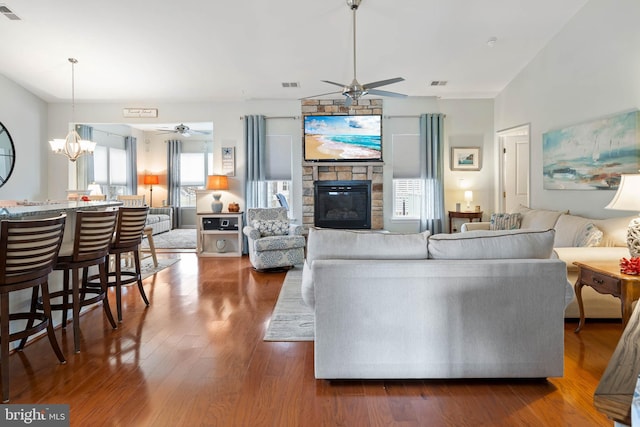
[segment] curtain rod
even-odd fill
[[[265,119],[300,119],[300,116],[265,116]],[[242,120],[245,118],[242,116],[241,115],[240,120]]]

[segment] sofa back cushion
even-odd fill
[[[320,229],[310,228],[307,244],[307,262],[311,263],[317,259],[425,259],[429,256],[427,248],[429,232],[404,234],[370,231],[359,231],[328,229]]]
[[[628,216],[596,220],[591,220],[603,233],[603,238],[599,246],[615,247],[614,246],[627,247],[627,237],[628,225],[632,219],[638,218],[637,214],[632,216]]]
[[[586,247],[599,246],[604,234],[594,223],[593,219],[586,218],[575,215],[562,214],[558,219],[555,226],[556,234],[554,243],[554,247]]]
[[[548,230],[554,227],[559,217],[563,214],[570,213],[567,211],[560,211],[541,209],[533,209],[520,205],[516,211],[521,214],[522,218],[520,228],[523,229]]]
[[[552,258],[553,250],[553,245],[555,233],[554,229],[544,230],[508,230],[496,231],[480,230],[454,234],[439,234],[429,237],[429,258],[436,259],[544,259]]]

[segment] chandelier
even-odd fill
[[[72,80],[71,86],[72,92],[72,129],[67,135],[65,139],[54,139],[49,141],[52,151],[56,154],[65,154],[70,161],[75,162],[80,156],[93,153],[96,143],[91,141],[82,139],[76,130],[76,125],[74,120],[75,110],[75,97],[74,66],[78,61],[74,58],[69,58],[68,60],[71,64],[72,74],[71,72]]]

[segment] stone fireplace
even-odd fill
[[[303,226],[307,228],[314,227],[316,218],[316,183],[326,181],[369,181],[371,186],[369,199],[370,209],[370,229],[384,229],[383,210],[383,164],[379,162],[352,162],[348,163],[336,162],[327,163],[321,162],[303,162],[302,174],[303,184]],[[346,108],[343,100],[315,100],[309,99],[302,101],[302,114],[307,115],[317,114],[321,115],[370,114],[382,114],[382,99],[361,99]]]

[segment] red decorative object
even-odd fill
[[[87,195],[83,195],[81,198],[82,201],[90,201],[90,199]]]
[[[629,259],[623,258],[620,261],[620,271],[625,274],[632,275],[640,275],[640,257],[633,257]]]

